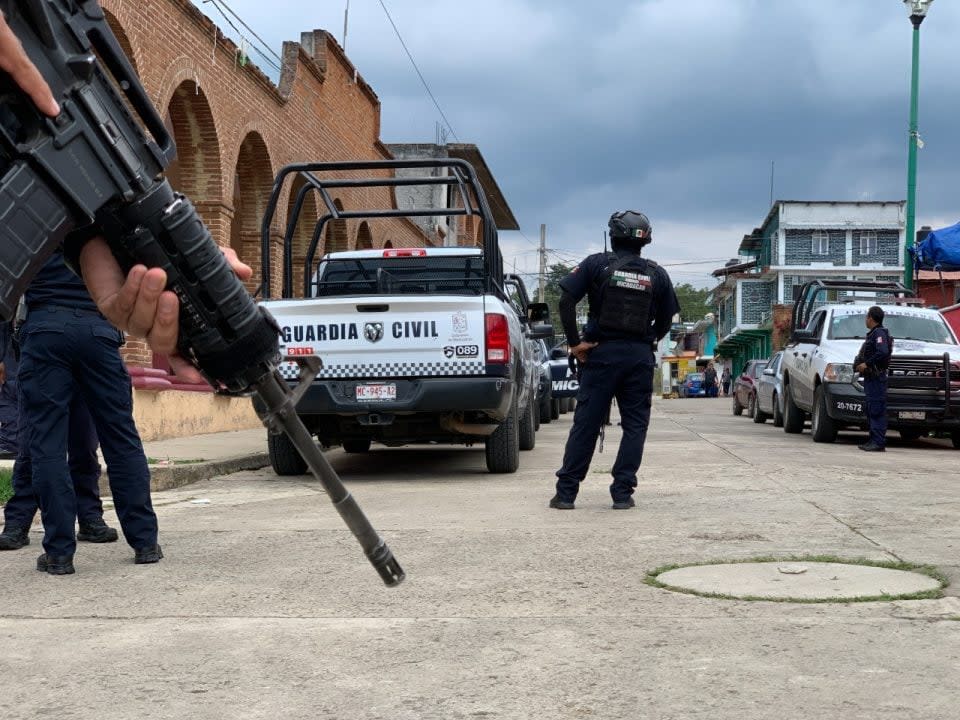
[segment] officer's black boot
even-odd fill
[[[549,501],[549,507],[554,509],[565,510],[571,510],[575,509],[575,504],[571,501],[563,501],[557,494]]]
[[[102,518],[97,518],[84,522],[80,523],[77,535],[77,540],[95,543],[104,543],[115,542],[118,538],[118,534],[117,530],[108,526]]]
[[[29,527],[5,526],[3,531],[0,535],[0,550],[18,550],[30,543],[29,536]]]
[[[159,560],[163,558],[163,554],[160,545],[155,545],[135,550],[135,564],[149,564],[159,562]]]
[[[73,555],[54,556],[50,556],[45,553],[39,556],[37,560],[36,569],[41,572],[46,572],[52,575],[60,575],[75,574],[75,569],[73,563]]]

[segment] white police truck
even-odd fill
[[[341,445],[348,453],[367,452],[375,441],[389,447],[421,443],[484,444],[488,471],[501,473],[517,470],[520,450],[533,449],[537,425],[539,368],[528,347],[532,338],[552,336],[545,305],[530,304],[520,279],[504,277],[494,222],[472,168],[463,161],[406,161],[298,166],[308,183],[319,191],[337,183],[317,176],[322,171],[332,169],[367,170],[442,163],[453,168],[452,181],[473,192],[462,197],[460,214],[477,213],[484,222],[484,248],[444,247],[396,248],[332,252],[313,264],[316,241],[308,253],[303,271],[303,294],[292,292],[293,268],[285,263],[283,298],[261,301],[281,326],[281,350],[287,358],[280,370],[291,383],[299,381],[299,358],[316,357],[322,362],[319,371],[296,405],[297,414],[324,446]],[[305,470],[303,461],[284,435],[269,435],[269,457],[277,474],[300,474]],[[407,210],[343,211],[330,203],[327,218],[394,217],[427,213]],[[362,182],[390,187],[408,178],[376,177]],[[320,218],[314,237],[320,237],[324,218]]]
[[[854,360],[866,336],[865,316],[870,305],[879,305],[885,312],[884,324],[894,340],[888,375],[887,411],[889,428],[897,430],[904,440],[914,440],[931,431],[949,433],[955,448],[960,448],[960,346],[955,335],[938,310],[923,307],[922,302],[900,283],[835,280],[815,280],[803,286],[793,308],[791,338],[783,351],[784,432],[801,433],[809,415],[814,442],[833,442],[842,428],[864,429],[868,426],[862,376],[854,369]]]

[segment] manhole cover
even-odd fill
[[[811,601],[832,599],[841,600],[861,600],[867,598],[898,598],[941,589],[943,585],[939,580],[918,572],[882,567],[831,562],[771,561],[690,566],[667,571],[654,577],[656,583],[670,589],[700,594],[712,594],[738,598]]]

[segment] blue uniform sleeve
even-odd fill
[[[654,299],[655,310],[654,325],[655,336],[658,341],[664,337],[670,330],[675,315],[680,312],[680,306],[671,280],[667,272],[662,268],[658,268],[657,272],[656,293]]]
[[[569,274],[561,280],[559,284],[561,289],[570,296],[577,303],[588,293],[595,270],[595,263],[592,256],[587,258]]]

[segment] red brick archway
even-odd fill
[[[293,272],[292,276],[293,288],[294,297],[303,297],[303,269],[306,262],[307,252],[311,243],[319,215],[315,192],[311,191],[307,193],[293,237]],[[287,219],[288,223],[294,209],[298,195],[305,184],[305,180],[298,175],[292,185],[288,204]],[[314,258],[314,267],[324,253],[324,240],[321,236]]]
[[[178,86],[168,104],[167,116],[178,150],[177,160],[168,168],[167,175],[175,188],[191,198],[208,225],[219,227],[224,222],[216,206],[222,202],[222,172],[219,140],[210,105],[204,92],[193,80],[186,80]]]
[[[255,269],[254,276],[247,284],[251,292],[255,291],[259,283],[261,259],[261,225],[273,182],[273,169],[268,149],[262,136],[256,132],[249,132],[240,145],[234,175],[233,208],[233,218],[230,229],[230,244],[243,261]]]
[[[111,30],[116,37],[123,51],[131,63],[131,64],[139,76],[138,62],[134,48],[126,32],[116,17],[110,12],[105,10],[104,14]]]
[[[371,232],[367,222],[362,222],[358,230],[356,244],[356,250],[373,249],[373,241]]]
[[[349,237],[347,224],[347,220],[332,220],[327,223],[325,246],[327,253],[349,250]],[[334,204],[338,211],[343,211],[344,207],[340,199],[335,199]]]

